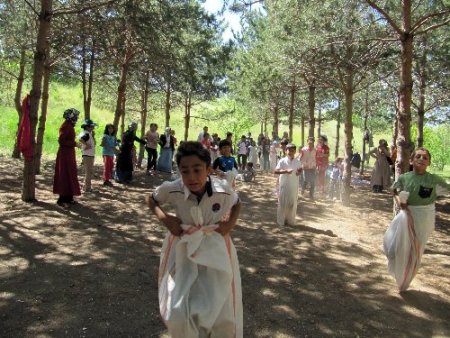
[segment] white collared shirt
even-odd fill
[[[210,181],[206,184],[209,186],[199,203],[196,195],[192,194],[188,188],[184,186],[181,178],[174,181],[166,181],[153,192],[153,197],[155,201],[161,204],[168,203],[172,205],[175,209],[176,216],[182,221],[182,224],[193,225],[194,223],[191,214],[191,207],[198,206],[201,208],[204,222],[204,225],[216,224],[227,216],[233,205],[237,203],[239,199],[237,194],[229,185],[226,181],[214,177],[210,177]]]

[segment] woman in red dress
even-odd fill
[[[327,144],[327,137],[324,135],[320,135],[318,143],[316,149],[316,157],[317,179],[317,183],[320,193],[325,194],[325,176],[326,172],[329,162],[329,148]]]
[[[59,130],[59,136],[58,140],[59,146],[55,166],[55,171],[53,187],[53,193],[60,195],[56,204],[66,207],[77,202],[72,197],[81,195],[77,174],[77,169],[75,151],[77,144],[75,140],[75,131],[74,127],[78,119],[79,111],[73,108],[66,110],[63,115],[65,121],[61,126]]]

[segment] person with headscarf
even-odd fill
[[[76,136],[74,127],[78,119],[79,111],[73,108],[71,108],[64,111],[63,116],[65,120],[59,130],[59,135],[58,139],[59,147],[57,154],[55,165],[55,170],[53,186],[53,193],[59,195],[57,202],[57,204],[66,208],[75,203],[74,196],[78,196],[81,195],[80,187],[77,176],[77,169],[75,149],[78,145],[75,139]]]
[[[371,150],[369,154],[376,159],[372,172],[371,181],[372,191],[376,193],[382,192],[384,188],[390,187],[391,183],[391,171],[388,159],[391,156],[387,141],[380,138],[378,147]]]
[[[146,144],[146,142],[140,138],[136,136],[137,122],[131,122],[128,126],[128,130],[123,134],[120,147],[119,153],[117,158],[116,171],[116,181],[120,183],[130,183],[132,179],[133,167],[133,152],[134,142],[136,141],[142,144]]]
[[[157,169],[158,171],[166,173],[172,173],[172,160],[175,149],[175,141],[174,137],[171,132],[171,127],[166,127],[164,133],[160,135],[160,139],[159,143],[160,147],[160,155],[158,160]]]

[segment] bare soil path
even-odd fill
[[[393,278],[388,275],[382,248],[382,237],[392,214],[391,200],[387,194],[372,194],[364,181],[355,182],[351,207],[343,207],[340,203],[321,200],[300,199],[297,226],[277,227],[276,222],[275,178],[261,174],[255,183],[237,185],[243,205],[239,223],[233,235],[241,266],[244,309],[244,337],[450,337],[450,199],[441,199],[437,205],[437,227],[430,240],[418,274],[407,292],[399,294]],[[56,205],[52,192],[53,162],[46,162],[42,174],[37,177],[37,203],[27,204],[20,201],[22,162],[2,156],[0,160],[0,337],[168,337],[159,316],[157,293],[157,275],[160,251],[164,230],[143,204],[144,195],[162,182],[163,176],[145,176],[144,171],[135,171],[135,181],[130,185],[101,186],[99,165],[94,183],[99,192],[80,196],[79,203],[67,210]]]

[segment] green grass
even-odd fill
[[[50,97],[44,137],[43,153],[44,157],[54,158],[58,147],[58,130],[63,121],[62,115],[65,109],[73,107],[83,112],[82,105],[83,98],[80,86],[70,86],[52,83],[50,93]],[[11,103],[11,107],[0,106],[0,153],[7,156],[11,154],[16,135],[18,116]],[[189,133],[189,139],[196,139],[198,134],[202,129],[204,125],[208,125],[211,133],[218,132],[220,137],[224,137],[226,131],[231,127],[222,121],[208,121],[192,118]],[[105,124],[113,122],[114,112],[99,108],[93,104],[91,110],[91,118],[98,124],[97,133],[97,141],[103,132]],[[330,158],[334,159],[336,140],[336,121],[327,121],[322,126],[321,133],[327,135],[331,154]],[[175,130],[178,140],[182,140],[184,135],[184,125],[183,114],[180,108],[171,113],[171,127]],[[354,125],[353,132],[354,137],[353,144],[353,151],[362,153],[362,130]],[[160,132],[164,128],[164,114],[160,111],[149,111],[148,123],[155,122],[160,126]],[[202,116],[202,111],[214,109],[214,103],[208,102],[194,108],[192,115]],[[341,158],[344,153],[344,125],[341,124],[340,132],[339,155]],[[300,147],[300,126],[295,124],[293,142]],[[391,139],[390,130],[386,133],[374,135],[374,144],[377,144],[379,139],[384,137],[389,143]],[[256,140],[260,132],[260,124],[258,123],[243,133],[250,131]],[[435,172],[450,179],[450,167],[446,166],[443,171],[437,171],[433,168],[429,168],[431,172]],[[287,125],[280,124],[279,129],[280,135],[289,129]],[[137,114],[128,112],[132,116],[127,119],[127,123],[132,119],[139,121]],[[85,117],[81,116],[76,128],[77,133],[81,131],[80,124]],[[271,134],[271,125],[267,131]],[[305,134],[309,131],[306,125]]]

